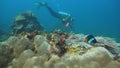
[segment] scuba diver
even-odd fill
[[[52,16],[57,18],[61,20],[61,22],[67,27],[71,27],[69,28],[73,29],[73,26],[71,24],[74,20],[71,16],[70,14],[63,12],[62,11],[56,12],[49,6],[48,6],[46,2],[37,2],[36,4],[37,8],[42,8],[40,7],[45,6]]]
[[[112,46],[107,45],[104,43],[97,41],[95,37],[93,35],[90,34],[86,35],[86,36],[84,40],[84,42],[85,42],[93,46],[100,46],[105,48],[114,55],[113,60],[116,60],[120,57],[119,54],[115,49],[116,48],[110,47]]]

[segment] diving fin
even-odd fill
[[[41,7],[48,5],[47,4],[46,2],[36,2],[35,4],[39,10]]]

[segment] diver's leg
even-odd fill
[[[46,6],[46,7],[52,16],[56,17],[57,18],[62,19],[62,18],[61,14],[60,14],[56,12],[50,7],[47,5]]]
[[[62,19],[62,15],[57,12],[56,12],[49,6],[48,6],[47,2],[38,2],[34,4],[38,7],[36,8],[40,8],[44,6],[45,6],[52,16],[56,17],[57,18]]]
[[[39,9],[44,6],[48,4],[45,2],[36,2],[35,4],[37,7]]]

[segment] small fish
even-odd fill
[[[93,35],[88,34],[85,38],[84,41],[87,43],[92,44],[97,43],[97,41]]]

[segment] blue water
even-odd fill
[[[55,26],[58,22],[58,20],[50,15],[50,14],[45,8],[37,9],[34,3],[40,1],[47,1],[50,6],[56,11],[64,11],[70,13],[75,19],[75,23],[74,21],[73,25],[75,29],[74,32],[77,33],[91,34],[95,35],[106,36],[114,38],[118,41],[120,40],[120,0],[0,0],[0,28],[7,32],[10,31],[10,25],[12,24],[14,17],[18,15],[19,13],[28,11],[29,10],[33,11],[33,12],[37,17],[40,22],[45,28],[48,32],[48,30],[54,28],[54,24]]]

